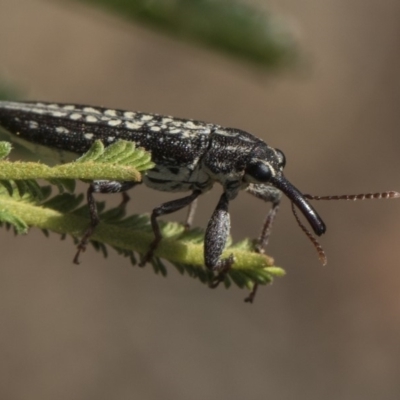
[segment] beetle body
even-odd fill
[[[144,184],[156,190],[176,192],[195,190],[207,191],[212,188],[214,182],[218,182],[232,193],[232,188],[245,189],[249,184],[243,178],[245,168],[251,151],[254,147],[263,146],[270,154],[265,154],[265,159],[272,159],[275,155],[262,141],[247,133],[236,129],[227,129],[220,126],[193,120],[186,120],[158,115],[73,105],[37,103],[0,102],[0,122],[3,127],[23,140],[53,148],[78,154],[82,154],[88,150],[95,140],[100,139],[107,145],[121,139],[132,141],[151,152],[153,162],[157,165],[144,176]]]
[[[158,216],[176,211],[193,203],[199,195],[211,189],[215,182],[223,186],[223,193],[207,227],[205,241],[205,262],[207,267],[213,270],[222,270],[231,264],[233,260],[221,260],[221,255],[226,242],[230,227],[228,208],[229,201],[235,198],[241,189],[271,203],[277,209],[282,191],[299,208],[311,225],[315,233],[319,235],[325,232],[325,225],[316,212],[297,189],[287,181],[282,172],[286,162],[282,152],[269,146],[263,141],[244,131],[203,122],[158,115],[88,106],[31,102],[10,102],[2,101],[0,105],[0,125],[12,134],[24,140],[63,151],[81,154],[87,151],[95,140],[100,139],[106,145],[121,139],[132,141],[151,152],[155,167],[143,175],[143,182],[151,188],[162,191],[177,192],[192,191],[191,195],[164,204],[153,210],[152,219],[155,240],[145,260],[149,259],[161,239],[161,235],[156,220]],[[90,194],[97,192],[120,192],[130,188],[135,184],[100,181],[91,185]],[[93,225],[97,224],[96,216],[91,212]],[[93,226],[85,239],[87,241],[94,228]]]

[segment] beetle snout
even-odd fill
[[[308,202],[304,197],[302,193],[294,186],[281,174],[271,177],[270,183],[281,191],[295,204],[305,217],[308,221],[316,235],[320,236],[321,235],[326,232],[326,225],[316,211]]]

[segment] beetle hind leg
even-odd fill
[[[79,264],[79,259],[80,253],[85,251],[88,243],[96,228],[100,221],[98,214],[97,206],[94,197],[94,193],[123,193],[123,199],[120,206],[124,207],[129,200],[129,196],[124,192],[130,189],[140,183],[127,181],[126,182],[98,180],[100,181],[93,181],[90,185],[87,191],[87,201],[89,209],[90,223],[89,227],[84,234],[77,247],[77,252],[73,260],[74,264]]]

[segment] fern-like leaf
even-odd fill
[[[89,151],[75,162],[49,168],[44,164],[0,161],[0,221],[7,226],[13,226],[17,233],[26,233],[29,227],[38,227],[46,233],[55,232],[64,236],[71,235],[77,243],[90,224],[88,208],[82,194],[70,193],[74,188],[70,182],[77,178],[84,179],[141,180],[140,172],[153,166],[150,155],[142,149],[137,149],[132,142],[121,141],[105,148],[101,142],[95,142]],[[149,215],[125,215],[125,207],[120,206],[106,210],[104,201],[97,203],[100,222],[91,238],[91,242],[96,250],[107,256],[107,247],[112,247],[120,254],[130,258],[133,265],[145,254],[154,238]],[[206,284],[215,283],[216,276],[204,266],[203,251],[204,231],[198,228],[187,230],[183,224],[161,221],[160,226],[163,238],[155,252],[155,256],[151,263],[156,273],[165,276],[168,269],[163,260],[167,260],[182,274],[186,274]],[[273,260],[267,256],[253,252],[253,241],[247,240],[231,245],[230,240],[222,257],[234,256],[236,262],[226,276],[223,283],[227,287],[234,283],[241,288],[252,289],[255,284],[265,285],[284,274],[283,270],[273,265]],[[48,185],[39,185],[36,181],[39,177],[57,184],[59,195],[50,197],[51,189]]]

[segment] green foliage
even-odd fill
[[[8,227],[13,227],[16,233],[26,233],[29,227],[36,227],[44,230],[46,234],[51,231],[64,235],[71,235],[77,243],[89,225],[89,213],[82,194],[74,194],[73,180],[78,178],[91,179],[140,180],[140,174],[138,170],[143,171],[153,166],[149,154],[142,149],[136,149],[134,143],[121,141],[105,148],[100,141],[95,143],[89,151],[75,162],[51,168],[37,163],[10,162],[5,160],[0,161],[0,223]],[[125,208],[121,206],[106,210],[104,203],[97,203],[101,223],[97,226],[91,242],[95,249],[107,256],[107,247],[112,247],[119,253],[129,258],[134,265],[147,251],[153,238],[149,215],[126,215]],[[155,272],[164,276],[168,273],[163,260],[169,261],[182,274],[186,274],[208,284],[214,282],[216,276],[204,267],[203,254],[204,231],[197,228],[188,230],[181,224],[173,222],[165,223],[160,221],[163,238],[155,253],[152,265]],[[263,285],[284,274],[283,270],[273,266],[273,260],[267,256],[253,252],[253,243],[248,239],[228,247],[224,253],[224,257],[234,254],[235,262],[224,281],[226,288],[234,283],[241,288],[252,289],[256,283]],[[40,178],[45,179],[56,185],[59,193],[51,198],[51,187],[47,185],[40,185],[35,181]],[[6,157],[10,149],[8,144],[0,143],[0,154]],[[112,168],[114,176],[108,172],[105,176],[99,165],[106,169]],[[9,177],[4,173],[4,169],[9,172]],[[32,170],[37,171],[37,175],[32,174]],[[16,173],[15,168],[23,172]]]
[[[53,184],[56,183],[64,186],[71,183],[65,182],[66,179],[72,179],[93,180],[97,179],[129,181],[140,181],[141,177],[139,172],[150,168],[154,165],[151,161],[151,155],[142,149],[135,149],[135,143],[127,141],[119,141],[106,148],[100,141],[96,141],[88,152],[75,162],[50,167],[44,164],[31,162],[13,162],[3,161],[1,165],[0,174],[0,179],[11,179],[15,180],[36,179],[51,179]]]
[[[5,142],[0,142],[0,160],[1,160],[7,157],[10,153],[12,149],[12,147],[11,143]]]
[[[262,12],[236,0],[128,0],[80,0],[95,5],[100,5],[120,13],[124,18],[131,18],[187,40],[203,44],[263,66],[267,68],[275,68],[292,63],[296,58],[297,49],[293,38],[285,28],[282,22],[273,16]]]

